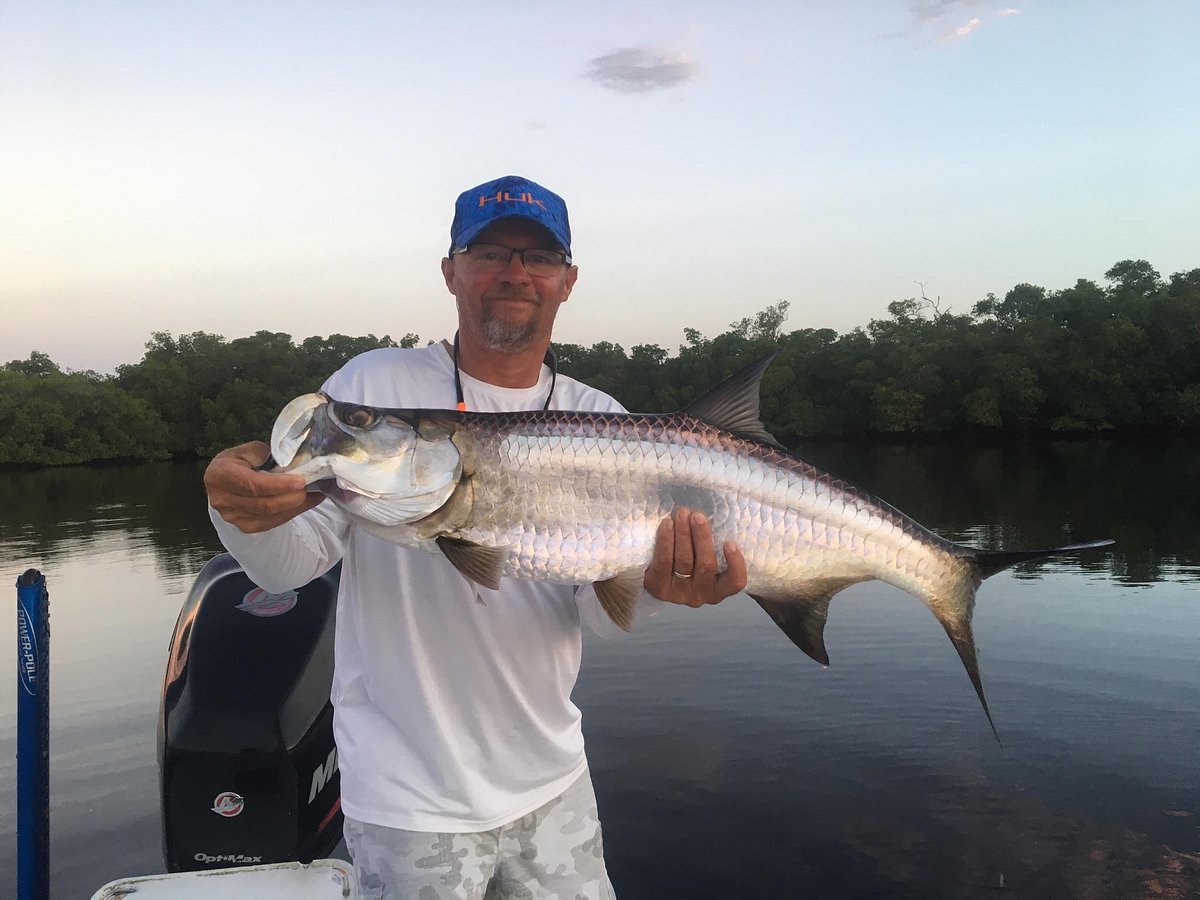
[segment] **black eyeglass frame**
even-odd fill
[[[505,250],[509,252],[509,258],[503,263],[504,267],[510,264],[513,256],[519,254],[522,266],[529,270],[525,260],[525,253],[532,251],[554,254],[562,258],[560,265],[565,266],[574,265],[571,255],[563,251],[537,247],[515,248],[504,245],[487,242],[473,242],[461,247],[456,247],[450,252],[451,259],[456,254],[464,253],[469,255],[471,248],[478,245]]]

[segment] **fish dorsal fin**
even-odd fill
[[[765,429],[759,418],[760,400],[760,384],[763,374],[777,354],[773,352],[763,358],[733,374],[684,408],[682,412],[729,432],[783,449],[782,445]]]
[[[491,547],[443,535],[436,538],[437,545],[449,562],[465,577],[472,582],[495,590],[499,589],[502,568],[507,556],[507,550],[503,548]]]
[[[792,642],[818,663],[828,666],[830,661],[824,642],[824,632],[830,601],[835,594],[862,579],[847,579],[825,578],[806,581],[790,596],[781,598],[751,595]]]
[[[627,632],[632,629],[635,613],[644,579],[644,569],[631,569],[619,573],[603,581],[595,582],[593,586],[602,608],[608,616],[618,627]]]

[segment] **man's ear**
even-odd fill
[[[578,276],[578,267],[575,265],[570,265],[565,274],[565,290],[563,298],[560,302],[566,302],[570,295]]]
[[[452,257],[446,257],[441,260],[441,269],[447,288],[452,294],[455,293],[453,285],[454,275],[454,261]]]

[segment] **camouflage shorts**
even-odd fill
[[[586,772],[561,795],[529,814],[496,830],[474,833],[435,833],[406,831],[345,819],[344,836],[355,867],[359,897],[363,900],[539,900],[615,900],[605,867],[600,824],[590,775]]]

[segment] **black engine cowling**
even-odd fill
[[[304,862],[329,855],[341,838],[340,782],[333,736],[333,709],[329,698],[333,670],[334,618],[340,566],[294,592],[273,596],[254,585],[231,555],[221,553],[203,568],[182,608],[172,638],[161,703],[158,742],[164,856],[168,872],[188,871],[298,860]]]

